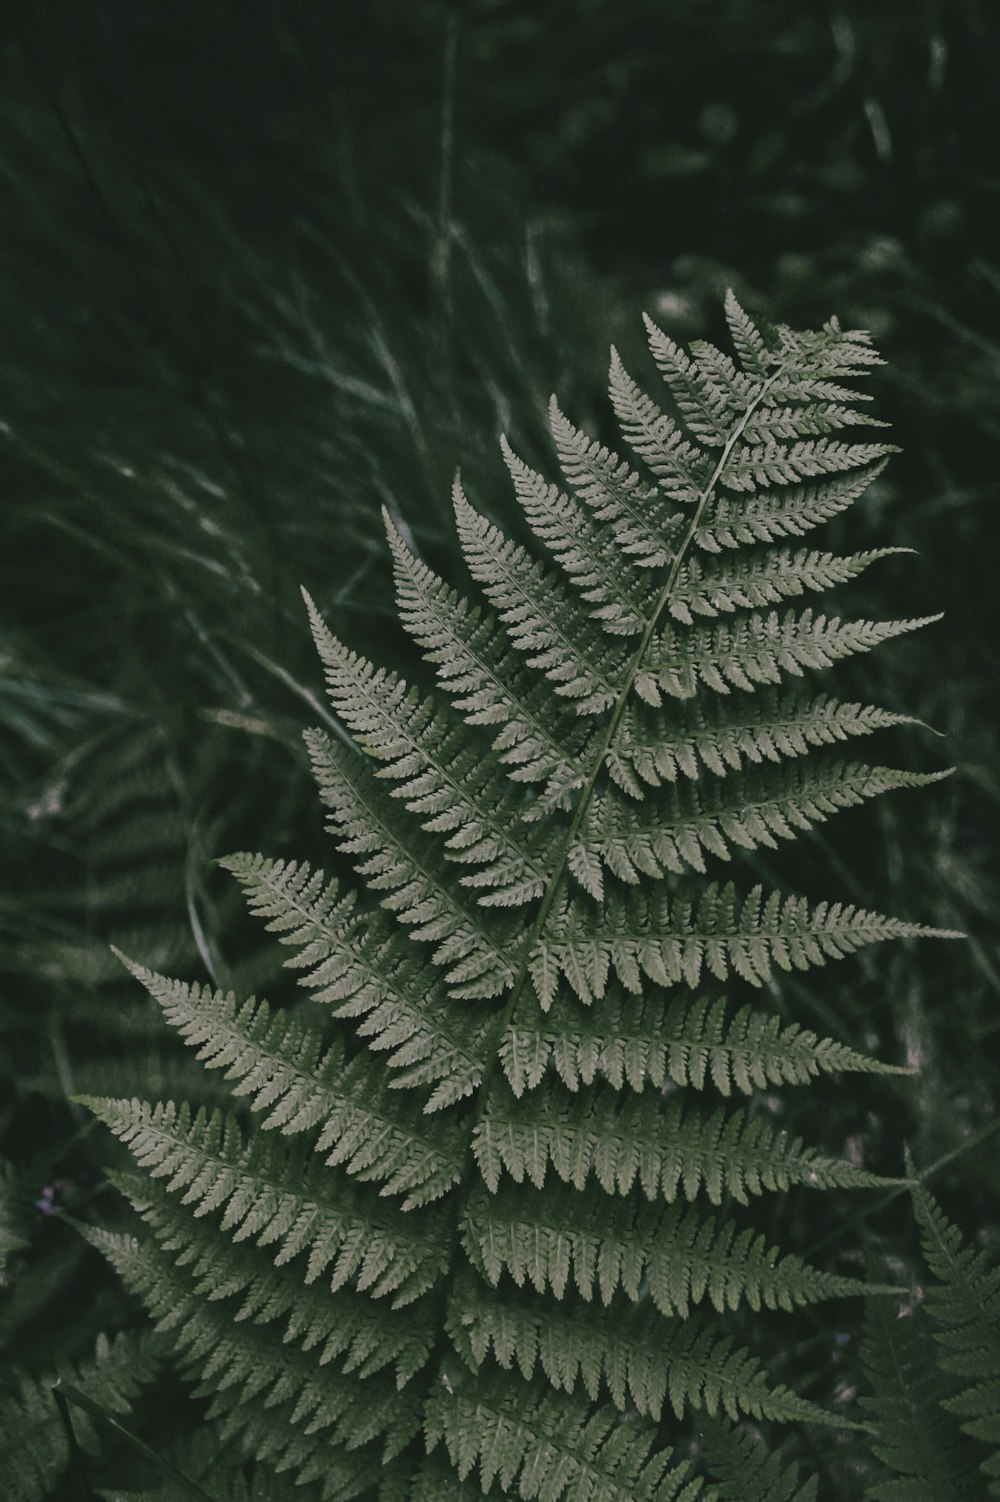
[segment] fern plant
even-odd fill
[[[754,1222],[751,1200],[793,1188],[864,1188],[888,1182],[777,1127],[762,1094],[830,1072],[901,1072],[747,1000],[777,981],[882,940],[935,933],[905,920],[722,876],[738,853],[769,848],[874,795],[935,779],[848,758],[843,746],[905,717],[817,692],[812,674],[925,623],[850,621],[789,602],[843,583],[894,549],[844,556],[799,546],[799,538],[853,504],[884,465],[886,444],[838,437],[849,426],[878,427],[847,383],[879,362],[866,335],[829,324],[815,334],[756,325],[730,296],[725,307],[738,360],[702,342],[688,356],[650,322],[650,347],[675,409],[665,414],[612,356],[611,396],[625,440],[644,471],[580,433],[553,404],[550,420],[566,486],[553,485],[504,447],[522,513],[548,560],[506,538],[454,487],[455,523],[480,602],[455,594],[389,529],[401,620],[439,679],[428,694],[351,652],[309,611],[343,739],[306,735],[336,846],[356,864],[363,896],[303,864],[243,854],[227,859],[253,910],[289,946],[320,1011],[279,1010],[132,967],[176,1030],[252,1114],[194,1111],[182,1103],[92,1098],[92,1108],[133,1152],[137,1172],[113,1174],[146,1225],[143,1237],[90,1232],[174,1342],[223,1434],[241,1434],[250,1454],[335,1498],[684,1499],[736,1496],[810,1497],[815,1489],[738,1432],[715,1431],[700,1474],[677,1444],[683,1414],[828,1425],[846,1421],[777,1382],[728,1327],[730,1310],[793,1310],[867,1286],[775,1247]]]
[[[874,1299],[867,1308],[864,1358],[874,1395],[865,1401],[873,1420],[873,1451],[892,1475],[867,1493],[876,1502],[936,1502],[936,1498],[972,1499],[979,1495],[1000,1496],[1000,1268],[990,1266],[983,1251],[967,1247],[930,1192],[918,1182],[912,1190],[923,1255],[931,1276],[909,1306],[898,1311]]]

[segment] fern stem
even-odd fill
[[[81,1408],[93,1419],[124,1439],[126,1443],[153,1463],[165,1476],[169,1477],[202,1502],[214,1502],[209,1494],[171,1462],[150,1447],[91,1398],[61,1377],[52,1385],[52,1393],[67,1433],[70,1452],[76,1463],[88,1498],[93,1498],[94,1494],[89,1481],[83,1456],[75,1431],[69,1409],[70,1402]]]
[[[592,801],[600,773],[624,715],[637,676],[650,644],[675,587],[681,568],[730,455],[757,407],[785,369],[783,361],[762,386],[727,439],[715,468],[699,497],[686,533],[675,554],[640,643],[632,657],[622,688],[597,747],[589,777],[580,792],[563,844],[563,848],[526,940],[523,957],[513,983],[510,996],[499,1017],[498,1030],[502,1030],[512,1019],[527,979],[531,953],[542,932],[565,877],[570,851]],[[481,1085],[473,1124],[481,1120],[489,1090],[500,1058],[495,1053]]]
[[[66,1436],[69,1457],[79,1477],[85,1497],[91,1502],[97,1502],[89,1480],[84,1454],[78,1440],[67,1400],[66,1385],[61,1378],[52,1388],[52,1393]]]
[[[785,369],[784,360],[763,384],[728,437],[716,465],[698,499],[685,534],[673,558],[640,643],[632,657],[622,688],[594,753],[590,774],[579,795],[551,878],[526,937],[522,957],[507,1000],[494,1022],[497,1038],[510,1025],[528,979],[531,954],[542,933],[565,880],[569,854],[593,798],[605,759],[619,728],[641,665],[674,589],[688,551],[732,451],[757,407]],[[459,1182],[465,1187],[456,1194],[449,1276],[442,1280],[440,1306],[443,1315],[451,1299],[462,1220],[473,1181],[473,1142],[476,1129],[483,1119],[500,1060],[497,1048],[485,1069],[469,1125],[465,1162]],[[433,1387],[440,1379],[442,1361],[448,1348],[443,1317],[437,1359],[429,1369],[428,1387]]]

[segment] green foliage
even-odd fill
[[[818,1481],[815,1476],[801,1484],[798,1468],[778,1451],[771,1451],[749,1432],[717,1424],[705,1426],[704,1450],[718,1484],[717,1493],[720,1502],[816,1502]]]
[[[759,1497],[810,1497],[784,1463],[738,1438],[718,1441],[719,1494],[678,1455],[671,1433],[688,1410],[772,1420],[843,1422],[771,1379],[726,1321],[730,1310],[789,1311],[876,1287],[778,1250],[753,1217],[752,1198],[793,1190],[871,1187],[888,1181],[825,1153],[770,1121],[772,1083],[808,1083],[817,1073],[887,1068],[741,999],[742,986],[774,993],[777,979],[888,939],[940,932],[856,905],[812,900],[760,879],[718,882],[711,871],[865,799],[934,779],[831,759],[824,748],[901,718],[785,685],[925,622],[848,621],[776,602],[841,583],[874,560],[875,554],[789,553],[773,539],[805,533],[862,494],[886,448],[830,437],[859,421],[848,383],[878,361],[865,334],[757,327],[730,295],[726,310],[740,364],[700,342],[690,357],[649,324],[651,348],[675,415],[657,409],[615,359],[611,392],[625,436],[648,476],[571,428],[556,409],[553,429],[567,484],[563,493],[506,451],[526,524],[549,560],[506,538],[455,486],[456,526],[468,570],[486,603],[462,600],[407,548],[390,524],[402,621],[439,680],[439,690],[415,688],[340,644],[309,605],[340,735],[306,735],[338,851],[352,859],[363,897],[303,865],[238,855],[229,864],[256,913],[297,953],[321,1021],[133,969],[159,1003],[167,1023],[231,1083],[256,1120],[170,1101],[90,1099],[141,1172],[113,1175],[146,1226],[142,1236],[89,1233],[168,1332],[221,1434],[239,1437],[247,1453],[339,1499],[516,1495],[686,1502],[729,1494],[742,1465]]]
[[[887,1301],[870,1300],[866,1314],[865,1368],[874,1395],[864,1401],[874,1420],[873,1450],[894,1477],[870,1488],[869,1495],[881,1502],[927,1502],[944,1495],[970,1499],[980,1494],[982,1472],[987,1476],[987,1496],[1000,1494],[1000,1268],[990,1266],[986,1254],[966,1246],[929,1191],[917,1181],[912,1190],[923,1255],[931,1276],[914,1300],[894,1313]]]
[[[976,1495],[973,1475],[975,1468],[963,1450],[957,1424],[941,1405],[952,1389],[937,1364],[933,1340],[926,1315],[920,1305],[899,1306],[888,1299],[872,1299],[866,1306],[863,1360],[871,1396],[861,1400],[873,1423],[872,1451],[893,1477],[870,1485],[868,1495],[876,1502],[933,1502],[944,1496],[971,1501]]]
[[[942,1370],[962,1380],[955,1395],[946,1401],[947,1410],[958,1417],[963,1432],[983,1442],[992,1451],[982,1468],[991,1478],[989,1494],[1000,1495],[1000,1269],[989,1266],[985,1253],[965,1246],[957,1228],[949,1222],[928,1191],[918,1187],[914,1192],[914,1204],[921,1231],[922,1251],[935,1281],[928,1286],[926,1308],[936,1327],[935,1337],[944,1351],[938,1358]]]
[[[0,1481],[5,1495],[21,1502],[44,1502],[69,1461],[68,1439],[50,1389],[60,1376],[87,1391],[88,1396],[111,1417],[127,1414],[140,1390],[154,1378],[162,1355],[149,1335],[123,1334],[111,1339],[99,1336],[93,1357],[78,1363],[60,1362],[56,1370],[39,1379],[22,1375],[14,1390],[0,1393]],[[94,1454],[101,1442],[88,1415],[74,1413],[74,1430],[81,1447]]]

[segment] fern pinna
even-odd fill
[[[743,1209],[753,1197],[793,1187],[868,1187],[884,1181],[777,1128],[755,1094],[831,1071],[888,1071],[888,1067],[748,1003],[750,991],[878,941],[933,932],[898,918],[718,877],[737,852],[772,846],[873,795],[935,779],[854,760],[842,747],[904,717],[817,692],[810,675],[924,623],[851,621],[788,602],[849,580],[892,548],[844,557],[800,546],[798,539],[854,502],[884,465],[886,445],[831,436],[866,423],[849,382],[879,362],[866,336],[829,324],[816,334],[758,327],[730,295],[726,309],[738,362],[703,342],[688,356],[650,322],[650,347],[674,407],[667,416],[612,357],[611,396],[624,437],[643,471],[580,433],[553,403],[550,422],[566,485],[551,484],[503,446],[522,512],[546,559],[507,539],[454,488],[456,527],[480,603],[453,592],[388,528],[402,622],[440,681],[429,695],[351,652],[309,611],[344,740],[306,735],[333,835],[362,878],[362,897],[302,865],[243,854],[227,860],[255,911],[289,945],[321,1012],[278,1011],[135,969],[171,1023],[256,1114],[256,1122],[135,1100],[94,1100],[94,1110],[132,1149],[140,1172],[115,1176],[149,1228],[144,1240],[93,1233],[198,1374],[223,1433],[241,1432],[256,1459],[316,1484],[323,1498],[452,1499],[511,1496],[579,1502],[814,1496],[737,1430],[707,1448],[702,1469],[669,1438],[687,1407],[724,1419],[843,1423],[782,1385],[726,1330],[726,1314],[743,1306],[789,1310],[863,1287],[772,1246]]]

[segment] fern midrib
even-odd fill
[[[701,493],[683,539],[673,559],[640,642],[631,659],[620,694],[594,752],[589,773],[583,785],[546,890],[525,941],[521,959],[507,1001],[490,1031],[498,1041],[509,1027],[528,980],[531,956],[565,881],[570,852],[596,791],[599,776],[625,713],[644,658],[672,594],[684,562],[730,456],[751,417],[786,368],[783,360],[762,386],[731,433]],[[438,1295],[440,1336],[435,1359],[428,1366],[427,1391],[433,1391],[442,1375],[441,1368],[450,1348],[445,1319],[458,1269],[461,1228],[475,1180],[473,1136],[484,1115],[490,1092],[500,1064],[499,1046],[485,1066],[474,1109],[467,1120],[468,1132],[464,1163],[455,1200],[448,1268]]]
[[[498,1031],[502,1032],[510,1023],[522,994],[529,971],[530,958],[565,879],[570,852],[595,795],[600,774],[630,700],[635,682],[662,615],[666,608],[704,513],[734,448],[751,416],[785,368],[782,362],[749,405],[723,449],[712,475],[703,489],[683,540],[678,548],[639,645],[632,657],[622,689],[593,756],[592,768],[582,788],[548,887],[526,940],[524,951],[508,1000],[500,1015]],[[474,1122],[476,1126],[483,1115],[487,1096],[499,1063],[499,1055],[495,1054],[484,1075]]]

